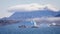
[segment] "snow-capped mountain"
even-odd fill
[[[23,19],[34,18],[46,17],[56,17],[54,16],[58,15],[59,12],[55,12],[51,10],[37,10],[37,11],[25,12],[21,12],[17,11],[12,15],[8,18],[11,19]]]
[[[34,18],[47,17],[54,17],[60,13],[60,11],[58,9],[54,8],[55,7],[49,4],[47,5],[34,4],[22,4],[24,5],[19,5],[13,6],[8,9],[8,11],[15,12],[14,14],[9,17],[9,19],[17,19],[15,20],[19,19],[23,19]]]

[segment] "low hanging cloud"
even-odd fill
[[[41,5],[37,3],[33,3],[31,4],[22,4],[14,6],[9,7],[8,10],[9,11],[20,11],[18,12],[24,11],[28,11],[29,12],[30,11],[41,10],[49,9],[56,12],[60,10],[53,7],[55,6],[50,5],[52,4]]]
[[[39,21],[43,20],[52,21],[56,21],[60,20],[60,17],[42,17],[40,18],[36,18],[26,19],[29,21],[34,20]]]
[[[42,23],[55,23],[60,24],[60,17],[43,17],[39,18],[36,18],[26,19],[26,21],[34,21],[32,20],[36,21],[37,24]]]

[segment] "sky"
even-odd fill
[[[60,0],[0,0],[0,18],[5,17],[7,17],[13,14],[13,13],[8,12],[8,8],[12,6],[23,4],[29,4],[34,3],[38,3],[43,5],[50,4],[54,5],[56,8],[60,9],[60,3],[59,5],[60,1]]]

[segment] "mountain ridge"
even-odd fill
[[[60,12],[55,12],[51,10],[36,10],[38,11],[33,11],[29,12],[25,11],[27,12],[24,12],[20,11],[22,12],[17,11],[12,15],[8,18],[10,19],[21,19],[32,18],[36,18],[45,17],[43,16],[48,17],[54,17],[60,13]]]

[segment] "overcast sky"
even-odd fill
[[[28,4],[33,3],[46,4],[51,4],[55,6],[56,8],[60,9],[60,0],[0,0],[0,18],[3,17],[11,15],[13,13],[10,13],[7,11],[9,7],[16,5],[23,4]]]

